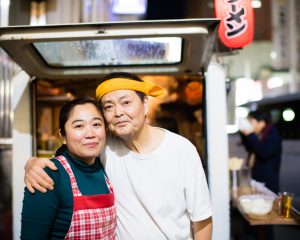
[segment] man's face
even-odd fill
[[[104,116],[106,120],[110,130],[116,135],[125,140],[129,138],[132,138],[141,131],[146,121],[145,117],[147,112],[147,98],[146,96],[143,102],[134,90],[116,90],[106,94],[102,97],[101,102],[104,112]]]

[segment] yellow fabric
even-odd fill
[[[118,90],[133,90],[141,92],[149,96],[156,97],[163,96],[165,93],[164,89],[157,85],[151,82],[147,81],[139,81],[123,78],[114,78],[105,81],[98,85],[98,86],[96,90],[96,96],[97,100],[99,100],[106,94],[113,91]]]

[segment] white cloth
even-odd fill
[[[212,215],[209,193],[205,176],[200,158],[195,148],[187,139],[166,130],[166,134],[160,146],[151,153],[143,154],[138,154],[129,150],[118,138],[109,139],[105,151],[106,159],[104,159],[106,172],[113,186],[116,201],[117,215],[117,239],[124,240],[132,240],[188,239],[190,232],[190,221],[197,221],[206,219]]]

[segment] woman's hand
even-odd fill
[[[251,129],[251,130],[246,129],[248,130],[240,130],[240,131],[243,135],[247,136],[255,132]]]
[[[25,181],[26,186],[31,193],[35,193],[35,189],[39,191],[44,193],[48,190],[53,190],[54,181],[53,183],[53,181],[43,169],[48,166],[51,170],[57,170],[57,169],[54,163],[47,158],[43,158],[31,157],[26,163],[24,168],[25,170],[24,183]]]

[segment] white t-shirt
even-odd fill
[[[140,154],[130,151],[121,141],[116,138],[109,139],[105,152],[106,156],[105,163],[106,172],[113,187],[116,200],[117,216],[117,239],[124,240],[135,240],[188,239],[190,232],[190,221],[197,221],[206,219],[212,215],[209,193],[205,176],[200,158],[195,148],[188,140],[183,137],[166,130],[165,136],[159,147],[150,153],[144,154]]]

